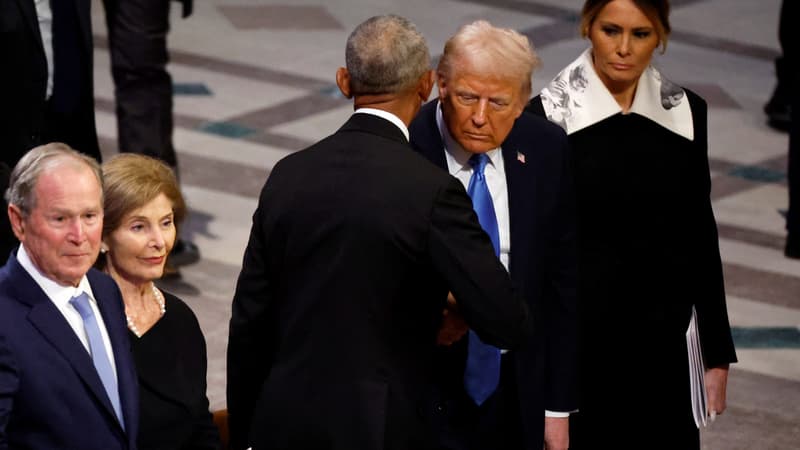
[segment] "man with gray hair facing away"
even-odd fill
[[[464,382],[444,385],[447,409],[443,412],[456,436],[442,435],[456,449],[542,450],[565,450],[568,446],[568,413],[577,409],[577,311],[576,282],[577,262],[574,205],[567,138],[563,130],[544,119],[522,112],[531,92],[531,74],[539,62],[526,37],[513,30],[494,27],[484,20],[465,25],[447,42],[437,70],[439,99],[425,105],[410,126],[412,147],[435,164],[460,180],[467,188],[482,225],[492,239],[497,257],[506,267],[530,309],[535,329],[519,350],[500,349],[485,345],[473,332],[448,349],[441,361],[454,379],[461,373]],[[468,437],[459,444],[458,437]]]
[[[233,302],[229,337],[227,395],[232,449],[426,450],[440,448],[436,429],[442,408],[430,401],[435,379],[436,342],[449,290],[458,297],[461,314],[484,341],[503,347],[515,347],[528,331],[527,308],[513,295],[509,278],[493,254],[491,242],[479,224],[461,184],[411,151],[406,127],[430,93],[433,81],[426,41],[408,20],[391,15],[374,17],[357,26],[346,42],[346,68],[339,68],[335,77],[342,93],[354,101],[355,112],[337,132],[310,147],[284,158],[275,166],[261,193]]]

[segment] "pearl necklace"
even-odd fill
[[[160,316],[164,316],[166,312],[165,301],[163,296],[159,290],[156,287],[154,283],[151,283],[151,286],[155,301],[156,301],[160,308]],[[126,322],[129,329],[137,338],[141,338],[141,334],[133,321],[130,316],[126,312]]]

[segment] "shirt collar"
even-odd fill
[[[444,121],[441,102],[438,102],[436,110],[436,121],[444,147],[445,152],[449,168],[457,168],[450,175],[455,175],[462,171],[472,171],[472,166],[469,161],[473,154],[465,150],[451,135]],[[502,157],[499,147],[486,152],[489,159],[489,163],[493,166],[497,167],[498,163],[497,159]]]
[[[541,92],[542,103],[546,115],[549,120],[559,125],[569,134],[590,126],[623,111],[598,76],[592,63],[591,48],[589,48],[555,77]],[[632,105],[629,111],[647,118],[675,133],[690,140],[694,140],[694,127],[690,108],[686,93],[682,88],[665,78],[651,64],[640,76]]]
[[[96,301],[86,275],[82,277],[77,287],[71,286],[64,286],[54,281],[46,276],[36,267],[25,249],[24,245],[20,244],[17,254],[17,259],[19,263],[23,268],[34,280],[49,298],[60,308],[66,305],[70,299],[85,291],[92,301]]]
[[[407,127],[403,121],[397,116],[387,111],[373,108],[359,108],[353,113],[361,113],[368,114],[380,117],[385,119],[391,122],[395,125],[401,130],[405,137],[407,142],[409,139],[409,132]]]

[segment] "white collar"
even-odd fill
[[[555,77],[541,92],[542,103],[547,119],[561,126],[569,135],[623,111],[622,109],[597,75],[592,60],[590,47]],[[634,99],[629,112],[643,116],[671,131],[690,140],[694,140],[694,129],[691,111],[686,93],[682,88],[665,78],[651,65],[646,68],[639,79]]]
[[[450,175],[455,175],[461,171],[472,171],[472,166],[469,161],[473,154],[465,150],[451,135],[444,120],[442,111],[441,102],[438,101],[436,111],[436,121],[441,137],[449,167],[457,167],[461,168]],[[489,158],[489,163],[498,168],[498,158],[501,158],[500,147],[485,152]]]
[[[368,114],[380,117],[385,119],[391,122],[395,125],[401,130],[405,137],[407,142],[410,140],[409,136],[409,132],[407,127],[401,119],[395,115],[387,111],[373,108],[359,108],[353,113],[361,113]]]
[[[17,254],[17,260],[22,267],[34,280],[37,284],[44,292],[48,298],[61,308],[67,304],[71,298],[85,291],[91,300],[96,301],[86,275],[82,277],[77,287],[62,285],[44,275],[35,265],[25,250],[24,245],[20,244]]]

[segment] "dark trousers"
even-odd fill
[[[478,406],[469,398],[465,395],[461,400],[462,404],[459,409],[461,416],[459,421],[465,429],[460,430],[466,438],[464,447],[473,450],[519,450],[523,448],[523,439],[520,415],[519,397],[517,389],[516,368],[513,355],[510,353],[502,355],[500,380],[498,388],[482,405]]]
[[[109,34],[112,71],[115,88],[119,151],[138,153],[161,159],[172,167],[177,169],[177,160],[172,141],[173,123],[173,99],[172,80],[166,69],[168,60],[167,41],[169,22],[170,0],[104,0]]]
[[[783,82],[789,91],[792,112],[789,142],[788,161],[789,205],[786,224],[787,231],[792,234],[795,239],[800,238],[800,134],[798,134],[798,122],[797,118],[799,91],[797,84],[800,73],[796,67],[798,63],[796,54],[798,34],[797,24],[798,16],[798,2],[794,0],[784,0],[782,4],[779,28],[779,37],[783,54],[781,60],[784,67],[784,79],[780,79],[782,73],[778,72],[779,82]]]

